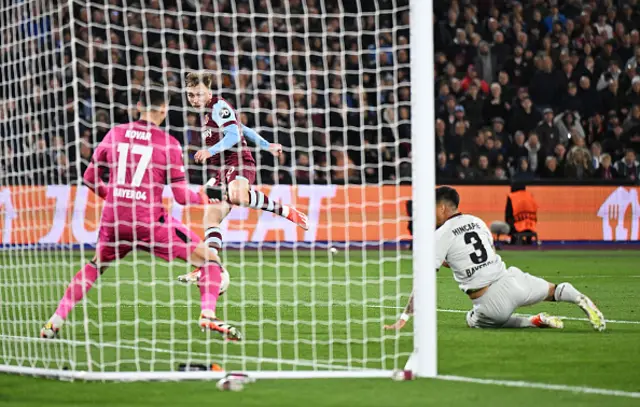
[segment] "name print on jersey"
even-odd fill
[[[138,140],[149,141],[151,137],[151,132],[142,131],[134,130],[127,130],[125,134],[125,138],[133,139]]]
[[[457,236],[466,232],[468,232],[474,230],[479,229],[482,227],[477,223],[469,223],[455,229],[451,231],[455,235],[453,236]]]

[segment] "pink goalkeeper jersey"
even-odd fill
[[[162,215],[167,215],[162,200],[164,185],[185,180],[182,148],[178,141],[155,125],[142,120],[113,127],[94,151],[93,160],[96,166],[109,168],[109,180],[107,186],[108,191],[102,216],[102,223],[126,226],[147,226],[159,220]]]

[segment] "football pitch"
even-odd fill
[[[241,344],[227,343],[201,333],[197,326],[199,292],[196,287],[183,287],[173,281],[187,268],[156,261],[144,254],[135,254],[104,274],[87,298],[87,308],[77,306],[59,341],[48,343],[39,340],[15,339],[36,336],[41,325],[53,311],[69,279],[93,253],[45,252],[36,253],[0,252],[0,349],[3,356],[20,351],[36,355],[22,361],[23,365],[57,367],[74,363],[78,370],[103,366],[105,371],[166,370],[186,361],[219,363],[228,370],[288,370],[402,367],[407,356],[396,359],[397,353],[408,354],[412,347],[410,322],[400,336],[382,331],[381,324],[394,322],[412,289],[410,252],[358,250],[331,255],[325,251],[227,251],[223,259],[231,274],[231,287],[221,301],[221,317],[238,323],[247,340]],[[598,304],[609,322],[605,333],[594,332],[578,308],[566,304],[548,303],[518,310],[527,315],[543,311],[566,317],[564,330],[475,330],[465,327],[465,313],[472,304],[459,290],[446,267],[438,273],[438,374],[472,379],[472,383],[443,380],[420,380],[399,383],[383,379],[260,380],[239,393],[217,392],[214,382],[88,383],[78,381],[71,383],[0,374],[0,406],[130,406],[185,405],[199,403],[230,403],[243,406],[332,406],[519,405],[640,406],[640,399],[628,397],[640,391],[640,317],[637,310],[640,281],[640,253],[633,251],[502,251],[505,262],[554,282],[570,281]],[[594,389],[621,390],[625,395],[589,394]],[[509,387],[496,382],[478,383],[482,378],[522,387]],[[536,388],[537,384],[571,386],[561,389],[556,387]],[[87,358],[86,336],[92,341]]]

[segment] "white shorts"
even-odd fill
[[[536,304],[543,301],[548,295],[549,283],[543,279],[524,272],[516,267],[508,267],[506,275],[492,284],[480,298],[473,300],[473,308],[467,313],[466,318],[468,326],[474,328],[501,328],[518,307]]]

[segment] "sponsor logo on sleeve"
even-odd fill
[[[220,118],[225,119],[229,119],[231,116],[231,111],[227,108],[222,108],[219,113]]]

